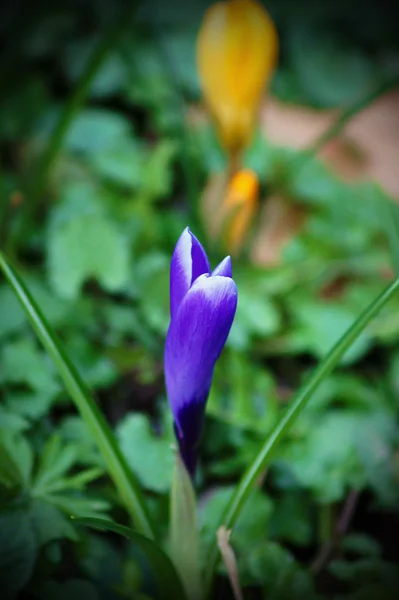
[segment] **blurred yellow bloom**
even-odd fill
[[[256,121],[257,113],[264,89],[271,77],[277,57],[278,39],[274,24],[263,7],[254,0],[232,0],[225,2],[218,2],[207,11],[198,36],[197,45],[197,59],[199,75],[202,85],[205,99],[215,119],[221,140],[226,150],[231,154],[236,155],[248,144]]]
[[[239,171],[233,176],[228,185],[226,193],[221,209],[221,214],[224,224],[224,230],[226,238],[226,245],[229,252],[233,255],[238,253],[244,243],[246,235],[256,212],[258,204],[259,186],[258,178],[255,172],[248,169],[244,169]]]

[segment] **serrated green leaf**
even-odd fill
[[[8,430],[0,429],[0,481],[7,487],[18,486],[28,491],[31,481],[33,462],[33,453],[31,447],[26,438],[19,434]]]
[[[131,516],[137,523],[141,530],[150,536],[154,536],[152,526],[138,486],[128,467],[122,454],[106,421],[73,365],[67,356],[58,340],[50,329],[40,310],[14,270],[0,252],[0,266],[26,313],[39,338],[53,358],[66,387],[86,422],[101,453],[109,473],[117,488],[123,503],[128,509]]]
[[[80,217],[69,222],[59,229],[53,229],[49,240],[48,255],[49,276],[55,290],[65,298],[76,298],[83,283],[93,277],[107,290],[113,292],[121,290],[128,280],[129,274],[129,252],[127,241],[114,224],[105,218],[93,215]]]
[[[54,434],[46,443],[41,453],[37,470],[34,478],[33,487],[33,491],[39,495],[44,495],[48,493],[57,482],[65,476],[65,475],[75,463],[78,455],[76,446],[72,445],[62,445],[60,438]]]

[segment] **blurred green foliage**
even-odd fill
[[[71,3],[5,3],[0,28],[4,51],[0,64],[0,243],[18,265],[26,283],[115,429],[122,451],[146,492],[162,536],[166,534],[171,476],[173,433],[162,382],[162,350],[169,319],[169,258],[182,229],[189,224],[213,254],[212,263],[222,258],[221,249],[213,247],[199,218],[198,198],[210,174],[225,167],[225,159],[209,123],[189,127],[185,108],[200,99],[195,66],[195,36],[207,2],[146,2],[137,7],[103,1],[79,7]],[[216,370],[202,444],[198,488],[204,552],[234,483],[277,421],[289,399],[310,370],[381,290],[397,262],[391,237],[387,237],[386,195],[375,182],[345,183],[308,153],[274,146],[259,133],[246,153],[245,164],[257,171],[266,200],[276,190],[306,212],[305,224],[284,250],[278,268],[253,266],[246,251],[233,265],[240,298],[236,321]],[[278,450],[270,470],[253,493],[231,537],[246,598],[290,599],[327,597],[342,599],[394,598],[398,584],[397,555],[381,532],[389,514],[392,523],[389,535],[398,536],[399,463],[398,380],[399,298],[394,299],[348,352],[339,371],[325,383]],[[126,517],[104,473],[102,462],[82,421],[77,417],[48,357],[36,341],[10,288],[0,281],[0,574],[2,598],[15,598],[22,589],[35,598],[151,598],[156,593],[146,560],[133,544],[75,528],[69,516]],[[321,108],[343,108],[368,96],[396,73],[399,54],[392,12],[359,2],[312,3],[271,0],[267,5],[281,35],[281,59],[272,90],[281,100]],[[333,560],[316,573],[309,568],[319,546],[335,536],[335,522],[351,490],[359,494],[361,510],[353,525],[355,533],[341,532]],[[325,532],[318,517],[327,509],[333,517]],[[96,52],[98,60],[94,71],[90,62]]]

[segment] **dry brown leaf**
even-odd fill
[[[283,104],[276,100],[270,98],[265,104],[260,115],[260,127],[270,141],[274,144],[300,149],[310,146],[324,131],[330,127],[339,114],[337,111],[321,111],[298,106]]]
[[[259,220],[259,226],[251,247],[251,259],[253,263],[270,267],[277,266],[281,261],[281,254],[284,248],[289,242],[300,230],[306,217],[306,213],[303,208],[290,202],[281,196],[274,195],[268,198],[261,212]]]
[[[385,95],[355,117],[348,125],[346,129],[346,136],[358,146],[364,154],[366,158],[363,175],[379,182],[386,191],[399,201],[399,89]]]
[[[342,177],[351,181],[369,179],[379,182],[386,192],[399,200],[399,89],[386,94],[354,117],[340,134],[321,149],[320,156]],[[266,103],[260,116],[261,128],[273,144],[302,149],[309,147],[333,124],[339,115],[339,111],[323,111],[282,104],[275,100],[271,100]]]
[[[244,600],[239,581],[239,577],[236,559],[232,548],[229,541],[231,530],[228,530],[223,526],[217,530],[217,536],[218,546],[228,573],[228,574],[233,591],[235,600]]]

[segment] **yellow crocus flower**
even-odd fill
[[[249,142],[253,131],[262,94],[272,75],[277,56],[278,40],[275,27],[267,12],[256,0],[230,0],[225,2],[219,2],[210,7],[206,13],[197,40],[197,59],[199,75],[205,99],[215,120],[222,144],[231,156],[237,156]]]
[[[232,255],[236,255],[241,249],[258,206],[259,186],[258,178],[255,172],[249,169],[241,169],[231,179],[228,185],[224,199],[221,208],[221,218],[224,224],[223,227],[227,249]]]

